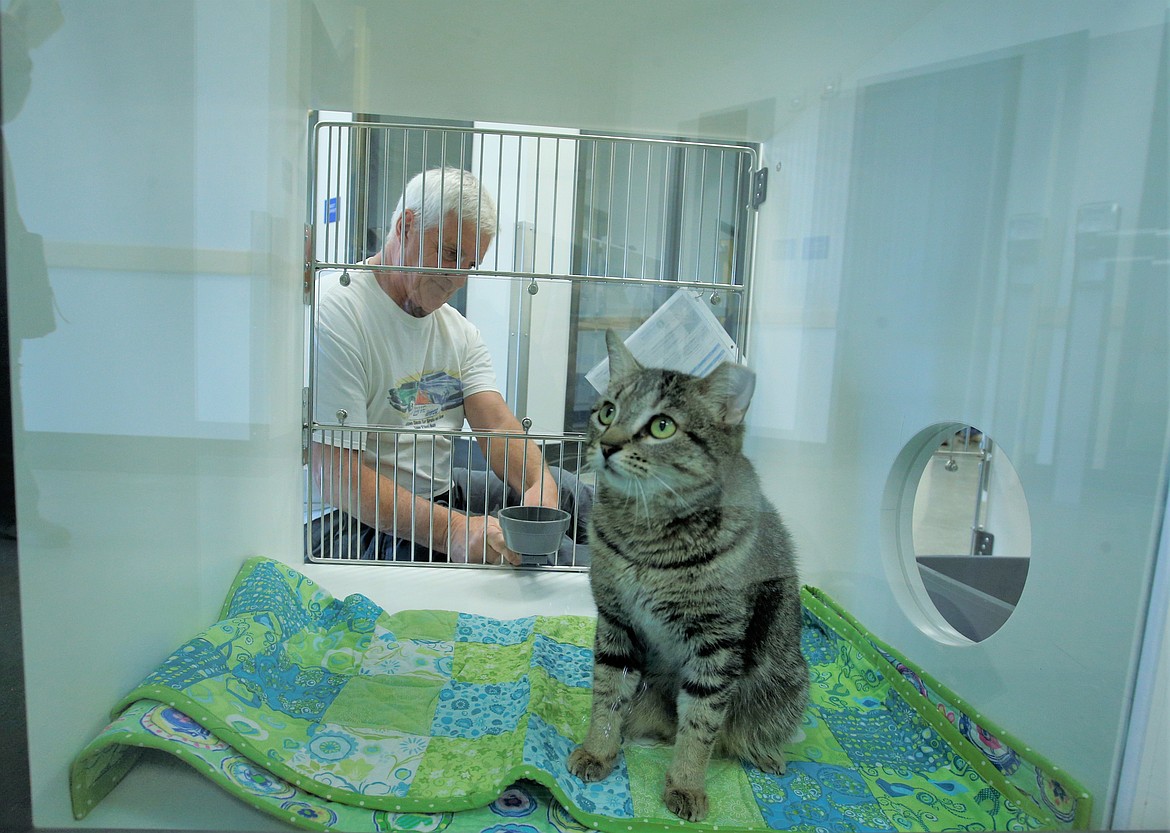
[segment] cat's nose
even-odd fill
[[[619,450],[620,446],[618,445],[602,443],[600,445],[600,449],[603,459],[607,459],[615,452]]]

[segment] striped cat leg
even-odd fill
[[[783,577],[758,584],[749,623],[745,630],[744,649],[745,670],[730,706],[715,754],[747,761],[764,771],[780,775],[786,771],[785,745],[791,742],[799,731],[808,699],[808,667],[800,652],[799,638],[801,610],[798,585],[794,577]]]
[[[590,725],[585,741],[570,754],[567,765],[570,772],[585,782],[601,780],[611,772],[618,755],[622,738],[622,725],[641,678],[641,659],[633,644],[628,629],[616,624],[599,610],[594,652],[593,689]]]
[[[708,814],[708,799],[705,786],[707,769],[718,736],[723,726],[735,679],[741,667],[740,655],[727,645],[710,645],[710,655],[704,651],[687,663],[678,700],[678,724],[674,755],[666,775],[663,801],[670,811],[684,820],[699,821]]]

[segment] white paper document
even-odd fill
[[[624,341],[637,360],[645,366],[675,370],[704,377],[724,361],[735,361],[737,353],[735,343],[706,304],[690,289],[679,289]],[[586,378],[599,393],[607,390],[609,377],[608,359],[604,359],[586,374]]]

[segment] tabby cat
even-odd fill
[[[807,700],[809,671],[800,650],[801,615],[798,580],[790,537],[777,512],[762,494],[756,474],[742,452],[743,419],[754,389],[755,375],[743,366],[726,362],[705,378],[640,365],[613,331],[607,332],[610,374],[609,389],[592,411],[588,435],[589,464],[598,479],[589,525],[592,554],[591,585],[597,609],[591,721],[585,741],[568,756],[569,771],[586,782],[606,778],[615,764],[623,735],[675,742],[662,800],[670,811],[684,820],[699,821],[709,812],[704,779],[711,755],[737,757],[773,774],[785,771],[783,747],[797,732]]]

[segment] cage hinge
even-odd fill
[[[973,545],[974,555],[983,556],[988,556],[993,555],[994,549],[994,534],[983,530],[976,530],[974,533]]]
[[[305,255],[303,267],[303,303],[307,306],[311,305],[312,300],[313,280],[313,269],[311,253],[312,233],[311,226],[306,225],[305,230],[304,249]]]
[[[309,389],[306,387],[302,389],[302,465],[307,465],[309,461],[309,451],[311,439],[311,430],[309,418]]]
[[[752,180],[751,207],[756,210],[766,199],[767,193],[768,171],[767,167],[763,167],[753,173]]]

